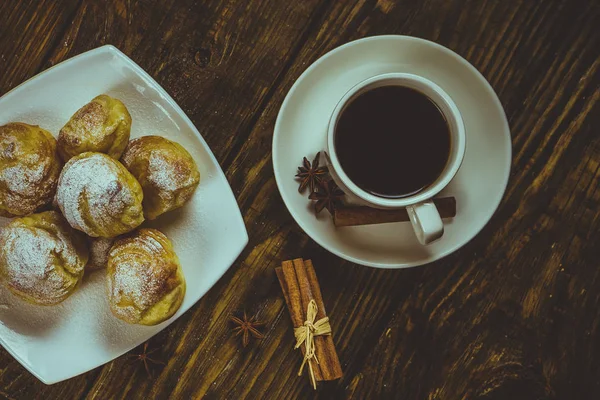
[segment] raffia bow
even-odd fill
[[[312,363],[313,358],[317,365],[319,362],[316,356],[315,351],[314,336],[327,335],[331,334],[331,327],[329,323],[329,318],[325,317],[315,322],[318,309],[315,301],[311,300],[308,305],[307,312],[307,319],[304,324],[305,325],[293,329],[297,341],[294,348],[297,349],[305,342],[305,349],[306,349],[303,361],[299,371],[298,376],[301,376],[305,364],[308,364],[308,366],[311,382],[315,390],[316,388],[316,382],[313,370]]]

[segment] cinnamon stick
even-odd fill
[[[347,207],[339,207],[335,209],[333,216],[333,220],[336,227],[340,227],[366,225],[410,221],[406,209],[385,210],[362,206],[349,206]],[[432,199],[437,208],[442,218],[452,218],[456,216],[456,199],[452,197]]]
[[[325,308],[314,268],[311,261],[304,261],[298,258],[292,261],[284,261],[281,268],[276,268],[276,273],[283,291],[294,327],[299,327],[303,325],[307,317],[307,309],[310,301],[314,300],[317,305],[317,312],[316,321],[326,316]],[[313,362],[313,369],[316,381],[339,379],[342,375],[342,371],[333,340],[332,335],[320,335],[314,337],[315,353],[319,363]],[[304,355],[305,347],[301,346]]]
[[[303,325],[306,319],[306,309],[303,308],[301,298],[301,291],[292,261],[284,261],[281,268],[276,268],[276,273],[280,282],[292,321],[293,327],[298,327]],[[320,381],[324,379],[320,368],[318,365],[313,366],[313,371],[315,376],[315,380]],[[304,346],[301,346],[301,350],[303,355],[305,354],[306,350]]]
[[[321,368],[324,375],[324,380],[333,380],[342,377],[343,373],[341,366],[335,347],[332,334],[326,336],[322,336],[323,350],[323,361],[319,358],[320,363],[325,363]],[[318,320],[327,316],[326,311],[317,277],[311,260],[304,261],[308,278],[311,283],[313,298],[317,304],[318,309],[316,319]]]

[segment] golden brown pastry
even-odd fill
[[[129,235],[116,241],[110,250],[107,271],[107,285],[111,310],[116,317],[132,324],[155,325],[168,319],[178,310],[182,303],[186,288],[184,276],[178,259],[168,238],[158,230],[152,229],[141,229]]]
[[[60,303],[73,293],[81,279],[88,256],[88,252],[83,235],[71,228],[65,219],[57,211],[49,211],[25,217],[14,219],[0,232],[0,277],[12,292],[35,304],[50,305]]]
[[[51,203],[55,192],[59,174],[62,165],[56,149],[56,141],[50,133],[39,127],[17,122],[0,126],[0,216],[10,217],[28,215]]]
[[[190,199],[200,180],[200,174],[193,158],[181,145],[159,136],[144,136],[130,141],[121,160],[125,166],[139,180],[144,192],[144,212],[147,219],[152,220],[166,212],[180,207]]]
[[[75,156],[85,152],[99,152],[107,154],[116,159],[120,158],[129,140],[132,119],[125,105],[119,100],[103,94],[98,96],[77,111],[60,131],[58,138],[58,147],[61,157],[66,161]]]
[[[86,270],[93,271],[105,268],[107,266],[109,253],[112,246],[116,238],[105,238],[99,237],[95,238],[89,237],[87,239],[89,250],[89,258],[88,262],[86,266]]]
[[[143,192],[138,182],[121,163],[104,154],[88,152],[72,158],[64,167],[59,178],[56,196],[56,203],[71,226],[93,237],[114,237],[132,231],[144,221],[142,206]]]

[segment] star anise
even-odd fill
[[[143,346],[142,350],[140,354],[128,354],[126,357],[135,359],[136,361],[140,361],[142,362],[149,377],[152,376],[148,362],[155,364],[165,365],[165,363],[151,358],[150,359],[149,355],[157,351],[159,349],[154,349],[148,352],[148,341]]]
[[[333,180],[323,181],[319,186],[318,190],[312,193],[309,197],[309,199],[316,201],[315,206],[315,212],[320,213],[325,207],[333,215],[335,208],[339,203],[340,199],[344,196],[344,192],[337,186]]]
[[[265,336],[256,329],[259,326],[261,326],[265,324],[256,320],[254,316],[248,319],[246,312],[243,313],[243,319],[233,316],[230,317],[231,321],[238,325],[232,330],[236,332],[236,336],[242,335],[242,343],[245,348],[249,343],[249,339],[250,335],[258,339],[263,339]]]
[[[303,165],[298,168],[298,172],[295,176],[301,180],[298,191],[302,193],[308,186],[311,194],[314,192],[316,187],[323,181],[324,176],[328,171],[326,166],[319,167],[320,152],[318,152],[315,157],[311,164],[305,156],[303,159]]]

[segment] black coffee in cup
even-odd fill
[[[414,195],[433,184],[442,173],[448,161],[451,148],[450,130],[445,117],[435,103],[425,95],[416,90],[401,86],[382,86],[363,92],[353,99],[342,111],[335,127],[334,142],[336,152],[342,169],[355,184],[363,190],[377,196],[387,198],[401,198]]]

